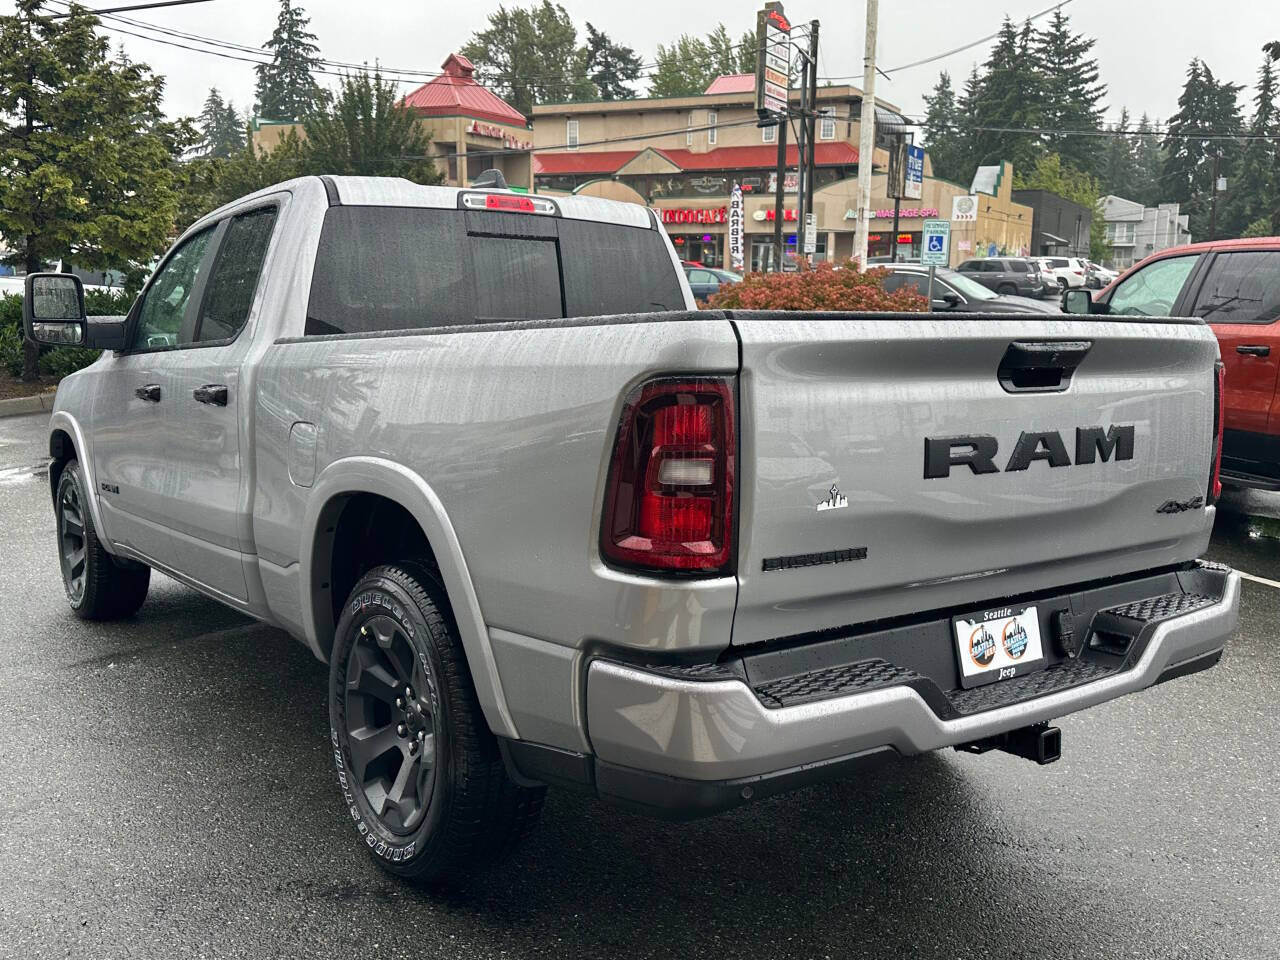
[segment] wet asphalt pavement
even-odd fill
[[[1062,720],[1064,756],[1047,769],[1004,755],[937,754],[902,762],[863,780],[816,787],[694,824],[668,824],[631,816],[577,796],[551,793],[538,831],[505,868],[438,892],[418,891],[380,873],[358,845],[340,804],[326,743],[325,669],[299,644],[158,575],[142,612],[131,621],[96,626],[75,620],[65,604],[54,551],[53,518],[43,472],[46,415],[0,419],[0,876],[0,957],[694,957],[1280,957],[1280,588],[1246,582],[1240,634],[1219,667]],[[1279,531],[1280,495],[1228,496],[1209,556],[1261,577],[1280,581],[1280,540],[1255,536]]]

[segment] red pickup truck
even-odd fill
[[[1225,366],[1224,427],[1222,475],[1223,483],[1280,491],[1280,399],[1277,395],[1280,354],[1280,236],[1196,243],[1162,250],[1137,263],[1098,294],[1091,305],[1085,291],[1073,290],[1064,294],[1064,310],[1074,313],[1090,312],[1145,316],[1197,316],[1209,323],[1217,336]]]

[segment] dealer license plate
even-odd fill
[[[1038,612],[1036,606],[995,608],[952,619],[963,688],[970,688],[1022,675],[1044,667],[1046,663],[1042,647]]]

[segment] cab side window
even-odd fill
[[[158,349],[177,345],[191,298],[199,282],[214,229],[210,227],[184,241],[166,261],[147,289],[139,309],[138,319],[129,344],[129,350]]]
[[[1244,251],[1218,255],[1211,266],[1198,296],[1194,314],[1213,323],[1272,323],[1280,316],[1280,251]]]
[[[719,285],[719,281],[710,271],[695,269],[689,270],[689,281],[692,284],[709,285]]]
[[[1109,301],[1110,314],[1146,316],[1166,316],[1170,314],[1197,259],[1197,254],[1157,260],[1125,279],[1115,290]]]
[[[231,220],[223,237],[202,307],[194,339],[197,342],[233,340],[245,324],[252,304],[277,214],[276,207],[267,207],[236,216]]]

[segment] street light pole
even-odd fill
[[[878,0],[866,0],[866,18],[863,89],[861,113],[858,170],[859,213],[855,233],[854,256],[863,270],[866,266],[868,249],[868,234],[870,222],[872,169],[874,148],[876,51],[878,20]]]

